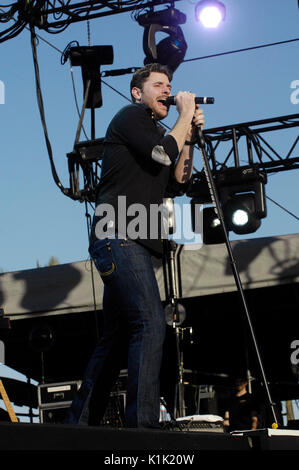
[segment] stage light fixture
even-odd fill
[[[202,239],[203,243],[207,245],[212,244],[216,244],[225,243],[225,238],[223,228],[217,215],[214,207],[204,207],[202,211],[203,211],[203,216]]]
[[[266,175],[255,168],[249,167],[241,167],[223,170],[217,177],[217,185],[219,193],[219,197],[221,202],[225,221],[228,231],[232,231],[237,234],[253,233],[260,227],[262,218],[267,216],[265,194]]]
[[[112,46],[79,46],[75,47],[71,47],[67,54],[66,60],[69,56],[72,66],[81,66],[82,76],[84,87],[84,97],[85,95],[88,81],[90,81],[90,86],[87,99],[86,108],[98,108],[102,106],[101,80],[100,71],[100,66],[103,65],[112,64],[114,59]]]
[[[261,226],[261,219],[265,218],[267,214],[265,193],[266,175],[260,172],[257,168],[247,167],[225,169],[219,172],[215,181],[222,210],[225,225],[227,232],[233,232],[239,235],[253,233]],[[204,207],[202,211],[202,235],[204,244],[212,244],[225,243],[225,236],[223,228],[217,215],[214,207]],[[197,201],[208,203],[208,200],[204,201],[200,196]],[[199,186],[196,186],[193,192],[197,190]]]
[[[179,25],[186,23],[186,16],[178,10],[171,7],[165,10],[154,12],[151,11],[137,17],[137,20],[140,25],[144,27],[143,44],[144,53],[145,53],[144,65],[152,63],[159,63],[163,65],[166,65],[174,72],[182,62],[185,56],[187,48],[187,44],[184,37],[183,32]],[[156,43],[156,33],[159,31],[168,35],[157,44]]]
[[[239,226],[243,226],[247,224],[249,220],[250,216],[247,211],[243,208],[238,208],[233,212],[232,217],[232,223],[235,225]]]
[[[243,234],[252,233],[256,231],[261,225],[261,221],[256,211],[255,194],[245,194],[243,195],[234,195],[226,204],[223,209],[227,228],[230,231],[232,231],[237,234]]]
[[[226,12],[225,5],[221,2],[217,0],[201,0],[196,4],[195,9],[195,16],[197,21],[201,22],[204,27],[209,28],[217,28],[221,22],[225,20]]]

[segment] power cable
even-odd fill
[[[93,262],[91,256],[89,256],[88,261],[89,259],[90,266],[91,280],[91,284],[93,299],[94,316],[95,322],[96,338],[98,341],[100,336],[99,331],[99,326],[97,313],[96,298],[95,282],[94,277],[94,269]],[[90,240],[90,236],[92,228],[91,216],[90,215],[88,211],[88,204],[86,200],[85,203],[85,212],[87,227],[87,232],[88,240]],[[91,206],[92,208],[92,204],[90,204]]]
[[[45,139],[49,157],[51,169],[54,180],[56,184],[62,192],[66,195],[68,195],[68,191],[61,183],[56,171],[55,166],[53,159],[53,154],[51,145],[50,140],[48,134],[46,122],[45,115],[43,100],[40,83],[40,78],[36,47],[36,38],[34,28],[31,24],[31,43],[33,58],[35,74],[36,85],[36,89],[38,105],[40,113],[41,120],[44,132]]]
[[[102,83],[114,91],[121,96],[126,100],[130,102],[131,104],[132,102],[132,100],[118,90],[114,88],[114,87],[110,85],[102,79],[101,78]]]
[[[72,41],[72,42],[68,44],[68,45],[63,52],[54,45],[35,32],[35,36],[40,40],[41,40],[56,51],[60,53],[63,58],[63,56],[68,46],[73,43],[79,43],[76,41]],[[79,107],[76,90],[75,86],[74,75],[73,70],[71,65],[70,64],[70,69],[72,84],[76,109],[79,117],[80,117],[80,112]],[[82,129],[85,136],[88,141],[88,137],[86,132],[84,126],[82,126]],[[30,31],[30,27],[26,27],[26,29]]]
[[[289,214],[297,220],[299,221],[299,217],[297,216],[293,213],[284,207],[268,196],[266,194],[266,198],[268,199],[273,203],[283,210]]]
[[[245,48],[230,51],[219,53],[209,55],[190,59],[186,59],[181,62],[188,62],[210,58],[237,53],[242,52],[268,47],[284,44],[293,42],[298,41],[299,41],[299,38],[294,38],[296,39],[292,39],[278,42],[261,45]]]

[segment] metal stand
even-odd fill
[[[184,380],[184,375],[185,371],[184,366],[184,360],[183,347],[181,347],[181,343],[183,340],[185,330],[189,330],[192,334],[192,327],[183,328],[179,327],[175,327],[176,343],[177,356],[178,372],[178,382],[176,385],[175,389],[174,412],[174,416],[178,417],[182,417],[186,416],[186,410],[184,388],[185,387]]]
[[[183,306],[178,303],[178,291],[177,287],[176,264],[176,257],[177,245],[174,241],[170,240],[164,240],[164,253],[163,262],[164,276],[166,295],[169,303],[165,307],[166,322],[169,326],[173,326],[175,329],[175,326],[181,324],[185,318],[185,314]]]
[[[271,427],[278,428],[278,423],[275,411],[268,384],[259,350],[254,331],[249,311],[245,297],[240,277],[238,272],[228,236],[228,233],[225,224],[224,217],[216,188],[205,150],[205,140],[200,127],[196,127],[196,139],[201,152],[204,169],[210,192],[211,198],[224,233],[225,242],[230,260],[232,270],[237,287],[241,297],[248,324],[250,330],[256,353],[267,395],[268,400],[272,413],[274,422]]]
[[[177,244],[171,240],[164,240],[164,270],[165,278],[168,278],[168,284],[166,288],[167,296],[169,302],[165,309],[166,323],[170,326],[172,326],[175,333],[176,341],[177,364],[178,380],[175,388],[174,407],[173,418],[186,416],[185,409],[186,411],[184,396],[184,359],[182,343],[184,332],[188,329],[192,335],[192,327],[182,328],[180,326],[186,318],[186,313],[184,308],[178,301],[177,275],[176,264],[176,258]]]
[[[75,138],[74,147],[74,152],[76,144],[78,144],[83,123],[84,116],[86,108],[89,95],[89,92],[91,84],[90,78],[87,82],[84,98],[83,106],[82,107],[78,125]],[[91,111],[91,119],[92,133],[94,133],[94,108],[92,108]]]

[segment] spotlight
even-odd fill
[[[214,207],[204,207],[203,210],[203,219],[202,240],[205,245],[213,244],[225,243],[225,238],[223,229]]]
[[[146,56],[144,60],[144,64],[155,63],[166,65],[174,72],[184,59],[187,48],[187,45],[182,30],[179,25],[186,23],[186,15],[171,7],[166,10],[155,12],[149,12],[136,18],[138,23],[144,27],[143,46],[144,52]],[[169,35],[156,45],[156,41],[155,34],[160,31]]]
[[[228,168],[220,171],[216,176],[215,182],[223,214],[225,225],[227,232],[231,231],[237,234],[245,234],[255,232],[261,225],[261,220],[267,216],[265,191],[264,187],[267,181],[266,174],[262,173],[255,167],[237,167],[235,168]],[[203,190],[206,181],[201,181],[201,185],[196,182],[188,193],[193,197],[191,204],[192,226],[193,232],[202,234],[204,244],[212,244],[225,243],[225,236],[223,228],[217,215],[214,207],[204,207],[202,211],[202,223],[199,230],[194,221],[198,210],[196,207],[200,204],[210,204],[211,202]]]
[[[227,229],[232,231],[237,234],[241,234],[252,233],[256,231],[261,225],[261,221],[256,212],[255,201],[255,194],[248,194],[246,195],[237,195],[232,197],[227,203],[224,207],[224,212]]]
[[[232,223],[238,226],[243,226],[247,224],[249,220],[249,215],[247,211],[243,209],[238,208],[237,210],[233,212],[232,217]]]
[[[217,28],[222,20],[224,21],[226,13],[225,5],[217,0],[202,0],[197,3],[195,7],[195,16],[197,21],[201,22],[204,27],[209,28]]]
[[[240,234],[253,233],[261,226],[261,219],[266,217],[266,207],[264,186],[266,183],[266,175],[261,173],[255,168],[244,168],[239,168],[227,169],[218,175],[217,182],[218,189],[224,215],[225,222],[228,230]]]

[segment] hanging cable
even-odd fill
[[[96,335],[97,341],[99,338],[99,328],[97,312],[96,303],[95,285],[94,276],[94,272],[93,261],[91,257],[89,257],[90,266],[91,280],[92,293],[93,297],[94,309],[94,314],[96,331]],[[91,221],[91,217],[88,211],[88,205],[86,201],[85,202],[85,213],[87,225],[88,241],[90,238],[92,224]]]
[[[87,23],[87,31],[88,41],[88,45],[91,46],[91,41],[90,26],[90,21],[88,18]],[[87,0],[86,0],[87,2],[89,1]]]
[[[299,217],[297,216],[293,213],[284,207],[274,200],[268,196],[266,194],[266,198],[270,200],[273,203],[290,215],[295,218],[295,219],[299,221]]]
[[[69,191],[67,188],[64,188],[60,181],[56,171],[55,166],[53,159],[53,154],[51,144],[48,135],[47,127],[46,123],[44,107],[42,95],[40,83],[40,78],[36,47],[36,38],[34,28],[31,24],[30,28],[31,32],[31,42],[33,57],[34,67],[35,73],[36,89],[38,105],[46,143],[46,145],[49,157],[51,169],[54,180],[56,184],[62,192],[67,196]]]
[[[189,59],[187,59],[183,60],[184,63],[189,62],[206,59],[216,57],[243,52],[262,48],[274,46],[293,42],[298,41],[299,41],[299,37],[294,39],[288,40],[272,43],[261,45],[245,48],[230,51],[219,53],[214,54],[200,57]]]

